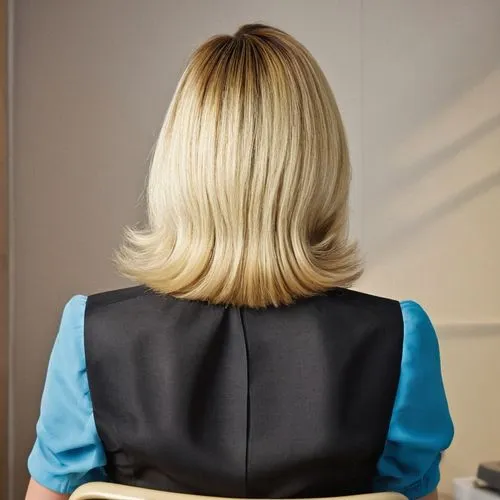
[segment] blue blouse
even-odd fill
[[[404,325],[404,337],[400,380],[384,451],[378,463],[377,475],[374,481],[374,491],[393,491],[402,493],[411,500],[422,497],[434,490],[439,482],[439,464],[442,451],[450,445],[453,435],[453,427],[442,381],[438,341],[433,326],[423,309],[416,302],[401,302]],[[105,480],[106,455],[96,429],[87,378],[84,345],[84,319],[87,297],[75,296],[69,302],[64,311],[59,331],[50,360],[37,429],[37,439],[28,461],[28,467],[33,479],[50,490],[69,495],[79,486],[90,481]]]

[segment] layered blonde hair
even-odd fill
[[[245,25],[233,36],[216,36],[199,47],[192,56],[175,92],[158,139],[151,165],[147,193],[149,222],[144,229],[128,229],[117,259],[123,274],[159,292],[187,299],[252,308],[289,304],[298,298],[318,294],[334,287],[349,287],[362,274],[355,244],[348,240],[348,197],[351,172],[347,145],[342,120],[329,84],[314,58],[299,42],[281,30],[262,25]]]

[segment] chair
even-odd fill
[[[95,483],[89,483],[79,488],[71,495],[70,500],[221,500],[220,498],[182,494],[177,493],[157,491],[114,484],[97,482]],[[363,495],[344,497],[336,497],[335,500],[406,500],[405,496],[395,493],[377,493]],[[334,500],[332,499],[321,499],[324,500]],[[235,499],[225,499],[228,500],[237,500]]]

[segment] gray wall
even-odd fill
[[[142,218],[140,199],[150,150],[182,67],[192,49],[211,34],[234,31],[241,23],[256,21],[271,23],[291,32],[313,52],[329,77],[345,118],[355,171],[353,205],[354,232],[361,236],[369,268],[361,286],[370,291],[422,300],[443,328],[443,355],[451,402],[459,427],[457,441],[445,462],[443,491],[449,492],[451,476],[472,474],[477,460],[497,457],[500,443],[493,417],[500,404],[474,397],[476,385],[494,391],[493,380],[500,377],[494,354],[500,352],[499,267],[500,164],[500,3],[496,0],[280,0],[184,0],[16,0],[15,4],[14,105],[14,196],[15,258],[14,373],[15,401],[12,434],[14,441],[14,500],[22,499],[26,479],[25,460],[32,441],[46,364],[63,305],[74,293],[88,293],[125,284],[111,267],[111,251],[119,243],[121,226]]]

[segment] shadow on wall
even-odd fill
[[[388,161],[391,174],[384,179],[384,184],[376,185],[372,194],[377,201],[376,209],[366,215],[367,222],[375,227],[385,227],[386,231],[371,234],[370,253],[379,261],[398,251],[418,233],[433,223],[494,188],[500,184],[500,70],[495,70],[481,83],[468,92],[415,133],[391,154]],[[423,212],[419,210],[429,206],[433,207]]]
[[[418,217],[400,224],[393,229],[393,230],[384,240],[373,246],[373,252],[380,256],[388,256],[390,251],[395,251],[407,241],[415,236],[415,234],[424,229],[430,224],[456,210],[461,206],[469,202],[500,184],[500,163],[499,166],[499,171],[488,176],[463,189],[460,193],[456,194],[449,198],[444,200],[441,204],[429,210]]]

